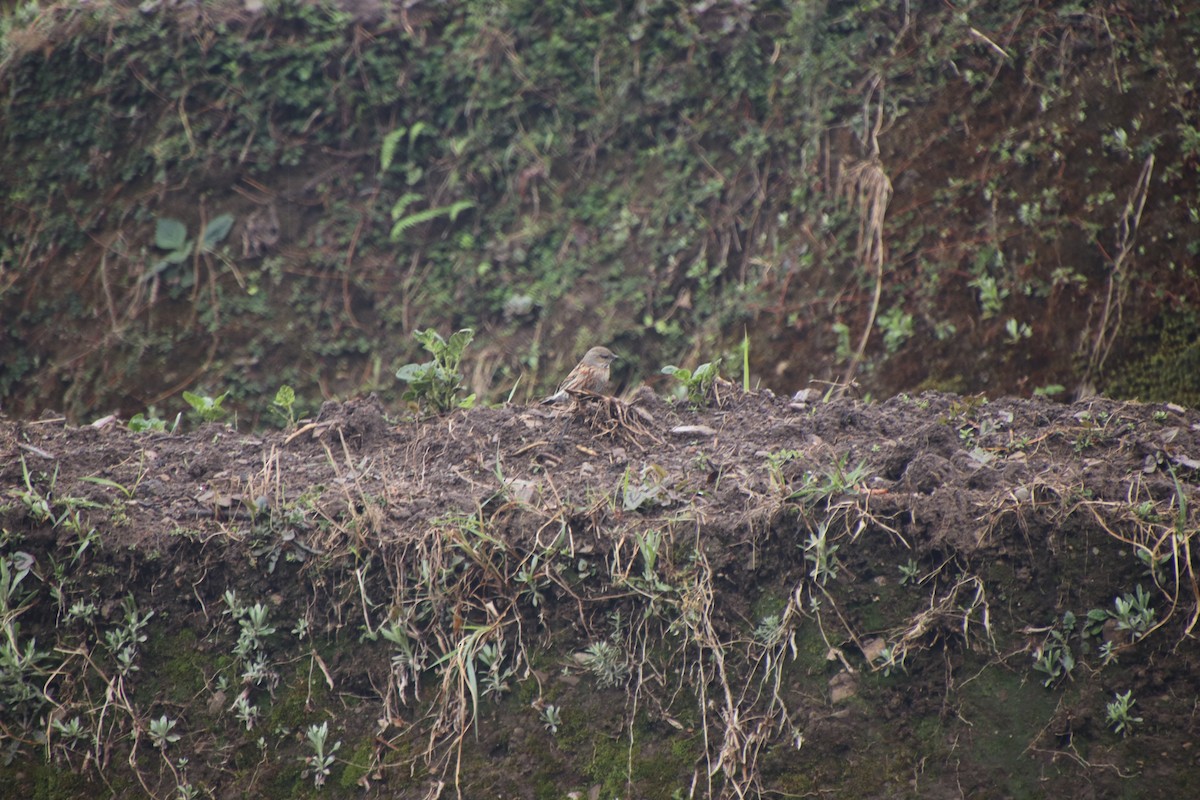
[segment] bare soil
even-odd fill
[[[564,411],[518,405],[391,420],[374,398],[327,406],[294,431],[248,435],[212,424],[181,434],[128,432],[121,423],[74,428],[55,418],[0,424],[0,547],[9,581],[0,613],[8,659],[0,664],[4,796],[391,797],[1188,797],[1200,791],[1196,554],[1200,413],[1176,406],[1094,400],[1072,404],[929,394],[868,404],[853,400],[797,402],[725,388],[700,411],[666,403],[646,390],[631,402],[588,402]],[[328,778],[318,787],[309,732],[327,724]],[[1108,706],[1129,691],[1127,737]],[[165,715],[178,739],[155,739],[153,723]],[[248,636],[255,603],[263,623]]]

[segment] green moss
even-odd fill
[[[963,703],[961,715],[971,725],[961,731],[969,758],[976,766],[992,772],[996,781],[996,788],[1009,798],[1034,798],[1044,796],[1044,782],[1050,774],[1059,774],[1061,770],[1057,766],[1027,758],[1027,751],[1032,738],[1050,721],[1061,700],[1059,692],[1043,689],[1038,681],[1027,681],[1023,676],[998,667],[988,667],[961,686],[959,695]]]
[[[102,786],[94,784],[82,776],[56,765],[15,759],[11,764],[0,766],[0,786],[4,787],[4,797],[25,798],[29,800],[74,800],[81,797],[101,797],[108,793]]]
[[[198,637],[194,631],[188,628],[172,630],[163,626],[156,626],[151,631],[144,646],[143,657],[143,674],[154,677],[148,690],[173,702],[186,704],[203,691],[206,679],[206,670],[212,671],[215,666],[214,658],[197,647]]]
[[[1107,395],[1119,398],[1147,401],[1170,401],[1193,407],[1200,406],[1200,319],[1195,311],[1178,311],[1158,318],[1130,337],[1130,356],[1118,364],[1104,388]]]
[[[323,708],[329,699],[329,689],[320,670],[310,671],[306,660],[296,664],[290,676],[281,676],[280,686],[264,717],[267,729],[277,729],[296,730],[306,725],[314,716],[314,709]]]
[[[344,789],[354,789],[359,787],[362,780],[369,773],[374,752],[374,744],[373,739],[368,738],[357,745],[346,758],[346,762],[338,782]]]
[[[770,615],[778,615],[782,613],[788,602],[788,598],[774,592],[764,592],[755,599],[751,607],[751,619],[758,622]]]

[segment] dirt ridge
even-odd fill
[[[0,423],[1,551],[9,583],[0,621],[15,649],[40,656],[3,664],[4,746],[16,756],[0,780],[48,796],[253,796],[568,797],[758,796],[766,792],[853,796],[1183,796],[1195,788],[1197,719],[1184,699],[1198,696],[1195,559],[1200,413],[1177,406],[1093,400],[1071,404],[926,393],[880,402],[798,400],[729,391],[696,411],[650,394],[556,411],[513,405],[393,421],[375,398],[331,404],[294,431],[247,434],[212,424],[187,433],[131,433],[117,423],[75,428],[55,419]],[[1133,704],[1126,738],[1113,730],[1111,704],[1127,691]],[[318,764],[311,739],[321,722],[339,748]]]

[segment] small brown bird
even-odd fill
[[[590,349],[562,383],[554,394],[542,400],[542,404],[558,403],[570,398],[572,394],[587,393],[600,394],[607,388],[610,376],[610,363],[618,357],[606,347],[598,346]]]

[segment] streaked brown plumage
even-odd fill
[[[588,393],[599,394],[604,392],[608,385],[610,376],[610,363],[618,357],[606,347],[598,346],[590,349],[562,383],[556,392],[542,401],[543,404],[558,403],[570,398],[571,394]]]

